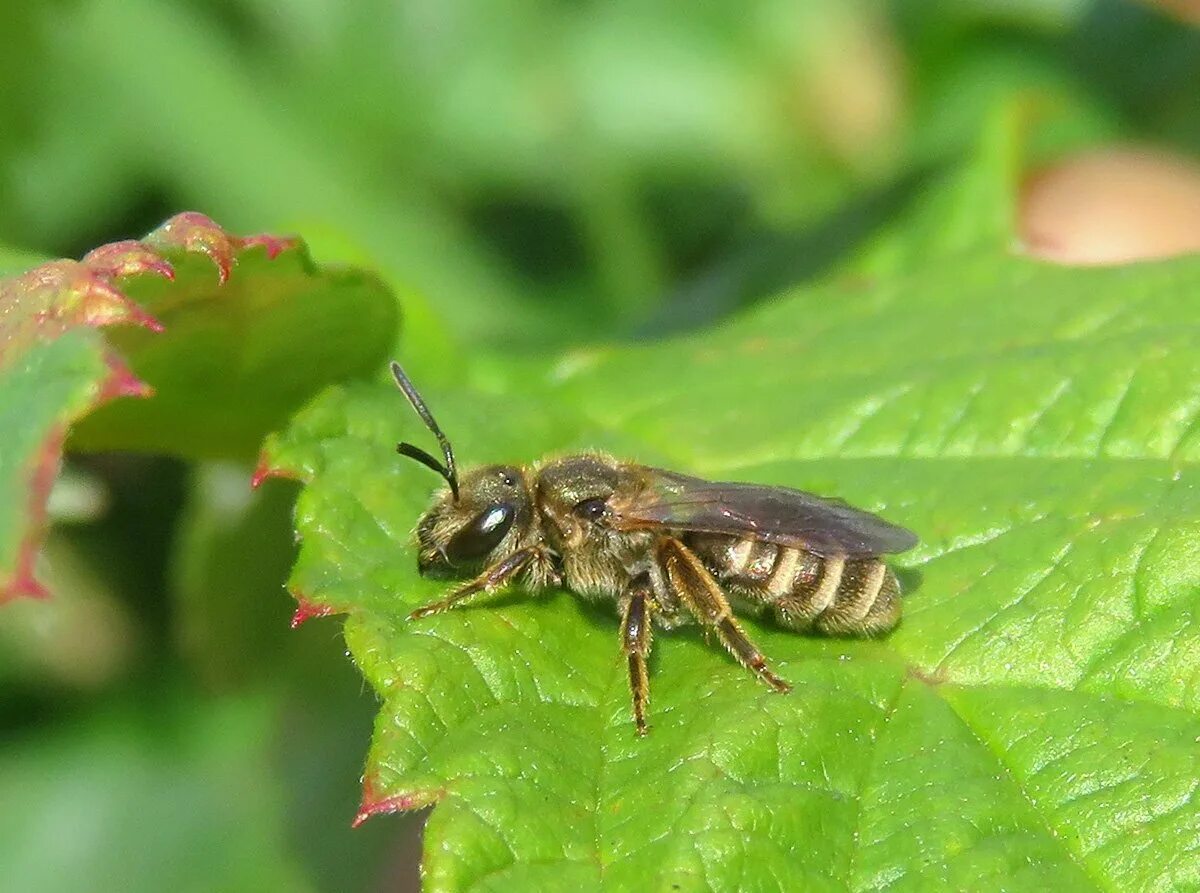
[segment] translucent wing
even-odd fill
[[[837,554],[858,557],[904,552],[919,542],[912,532],[840,501],[789,488],[734,482],[712,482],[660,469],[638,466],[634,469],[642,485],[629,498],[616,497],[610,501],[614,525],[621,529],[659,527],[688,531],[744,536],[763,541],[802,548],[821,555]]]

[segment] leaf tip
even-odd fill
[[[206,215],[198,212],[188,211],[174,215],[146,237],[145,242],[155,248],[176,249],[205,254],[216,265],[219,284],[223,285],[228,281],[235,259],[237,241],[223,230],[218,224]]]
[[[140,319],[138,319],[138,323],[148,330],[156,334],[162,334],[165,330],[165,326],[155,318],[144,311],[140,313]]]
[[[268,466],[264,465],[260,462],[253,471],[250,481],[250,486],[253,491],[259,489],[263,482],[274,475],[274,470]]]
[[[259,456],[250,480],[250,489],[257,490],[267,479],[276,478],[294,480],[298,479],[297,474],[290,469],[273,463],[268,451],[264,450]]]
[[[293,237],[280,237],[267,234],[256,234],[241,239],[240,243],[242,248],[263,247],[269,260],[273,260],[285,251],[291,250],[297,247],[299,241]]]
[[[46,600],[50,598],[49,590],[35,578],[29,568],[21,568],[11,580],[0,587],[0,605],[23,598],[28,598],[36,600]]]
[[[125,397],[147,398],[154,395],[154,388],[136,377],[124,362],[112,353],[107,356],[107,365],[109,369],[109,376],[101,383],[97,396],[97,403],[101,404],[118,398]]]
[[[297,602],[297,607],[290,621],[290,628],[296,629],[309,619],[325,617],[338,612],[334,606],[326,604],[321,604],[310,599],[301,593],[293,592],[293,595]]]
[[[359,809],[351,823],[351,828],[357,828],[373,816],[414,810],[432,806],[446,794],[445,789],[406,792],[401,794],[379,797],[370,779],[365,777],[363,781],[363,796]]]
[[[148,246],[136,240],[125,240],[100,246],[83,257],[82,263],[97,274],[109,279],[121,278],[151,273],[169,280],[174,280],[175,274],[171,264]]]

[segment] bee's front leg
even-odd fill
[[[648,573],[640,573],[627,584],[622,599],[625,603],[621,628],[621,645],[627,659],[634,718],[638,735],[646,735],[646,713],[649,697],[647,662],[652,640],[651,626],[652,615],[655,605],[651,580]]]
[[[419,619],[430,615],[444,612],[464,604],[480,594],[494,591],[506,584],[528,567],[540,554],[536,548],[524,548],[518,550],[496,564],[489,567],[474,579],[457,589],[444,599],[415,609],[408,616],[409,620]]]

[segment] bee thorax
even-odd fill
[[[617,533],[592,528],[575,547],[568,545],[561,551],[564,582],[568,589],[586,597],[595,598],[606,597],[616,599],[634,574],[647,553],[651,537],[643,533]]]

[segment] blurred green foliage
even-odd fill
[[[76,256],[104,241],[143,234],[177,209],[203,210],[232,231],[303,232],[319,261],[349,260],[378,270],[401,297],[405,323],[401,351],[418,370],[453,378],[464,350],[530,351],[693,328],[803,281],[819,279],[868,247],[876,270],[902,270],[910,259],[877,236],[903,212],[939,213],[939,185],[1010,97],[1031,95],[1052,125],[1032,130],[1032,160],[1100,139],[1144,139],[1200,153],[1200,33],[1144,5],[1103,0],[757,2],[687,7],[661,0],[613,3],[336,0],[55,0],[0,9],[0,244],[0,270],[22,269],[31,253]],[[110,454],[73,460],[74,514],[60,509],[46,574],[61,597],[0,610],[0,794],[9,820],[0,826],[0,865],[21,854],[22,889],[58,889],[78,878],[120,889],[371,889],[413,880],[408,829],[379,822],[348,832],[374,705],[347,662],[336,626],[313,623],[283,637],[292,606],[280,588],[293,544],[280,526],[291,497],[285,490],[231,499],[228,467]],[[73,834],[88,845],[52,848],[53,837]]]
[[[235,231],[297,227],[311,239],[325,233],[332,251],[354,251],[431,301],[463,340],[564,340],[625,327],[650,313],[664,294],[700,284],[711,267],[749,253],[752,264],[786,263],[755,256],[764,239],[822,229],[831,212],[925,165],[946,162],[971,141],[992,101],[1017,89],[1044,88],[1114,119],[1117,130],[1196,142],[1196,35],[1139,7],[1107,2],[974,3],[760,2],[687,10],[667,1],[603,4],[451,2],[252,2],[164,3],[153,0],[61,1],[47,8],[15,8],[5,33],[7,70],[28,81],[5,92],[12,120],[3,128],[0,239],[16,245],[77,252],[121,229],[138,233],[180,207],[201,209]],[[779,286],[769,279],[732,297],[751,300]]]

